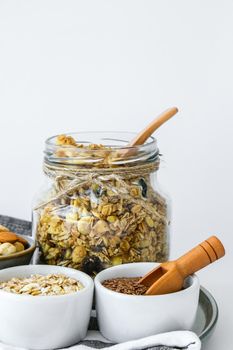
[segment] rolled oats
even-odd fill
[[[61,295],[66,294],[75,293],[84,288],[84,286],[78,281],[72,278],[66,276],[62,274],[55,274],[43,275],[35,274],[25,278],[13,278],[7,281],[0,282],[0,289],[12,293],[19,294],[23,294],[35,296],[42,296]]]

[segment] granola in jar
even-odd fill
[[[155,139],[143,145],[127,149],[127,141],[118,141],[117,135],[102,137],[102,141],[106,144],[82,141],[83,134],[61,135],[47,140],[44,164],[44,172],[50,180],[50,186],[48,190],[40,195],[40,199],[35,206],[33,216],[34,233],[41,253],[41,259],[44,263],[75,268],[94,275],[104,268],[123,263],[150,261],[167,261],[169,251],[168,238],[169,216],[167,199],[161,194],[156,181],[155,174],[159,167],[159,155]],[[123,137],[132,137],[123,133]]]

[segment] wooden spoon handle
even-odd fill
[[[225,255],[225,251],[224,247],[219,239],[215,236],[211,236],[211,237],[204,241],[184,255],[175,261],[176,264],[183,277],[186,277],[194,273],[215,261],[219,259]]]
[[[176,107],[172,107],[165,111],[161,114],[155,119],[144,129],[127,145],[129,146],[133,146],[140,145],[144,144],[144,143],[153,133],[156,130],[163,124],[172,117],[178,112],[178,109]]]

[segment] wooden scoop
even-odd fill
[[[148,289],[145,294],[148,295],[158,295],[176,292],[182,289],[184,283],[184,279],[189,276],[208,265],[219,259],[225,255],[225,250],[220,240],[216,236],[212,236],[204,241],[181,257],[177,260],[163,263],[151,271],[139,280],[139,283],[143,284],[148,287]]]
[[[158,116],[148,125],[139,133],[136,136],[133,140],[131,140],[127,147],[133,147],[135,146],[144,144],[147,139],[163,124],[175,115],[178,111],[179,110],[175,107],[173,107],[168,109]]]
[[[168,109],[155,118],[155,119],[140,132],[127,144],[126,148],[123,149],[117,152],[117,158],[125,158],[130,157],[135,155],[136,151],[133,147],[144,144],[147,139],[163,124],[175,115],[178,111],[177,107],[173,107]]]

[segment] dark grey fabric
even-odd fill
[[[23,220],[17,219],[7,216],[0,215],[0,225],[6,226],[8,229],[16,233],[20,234],[31,235],[31,222]]]
[[[31,222],[18,219],[6,216],[0,215],[0,225],[6,226],[8,229],[16,233],[20,234],[31,235]],[[79,343],[93,348],[100,349],[105,348],[110,346],[114,344],[112,344],[91,340],[86,340]],[[173,350],[177,349],[182,350],[188,349],[188,347],[182,348],[173,347],[159,346],[154,346],[156,347],[145,348],[141,350]],[[92,317],[90,321],[89,328],[89,330],[98,330],[97,319]]]

